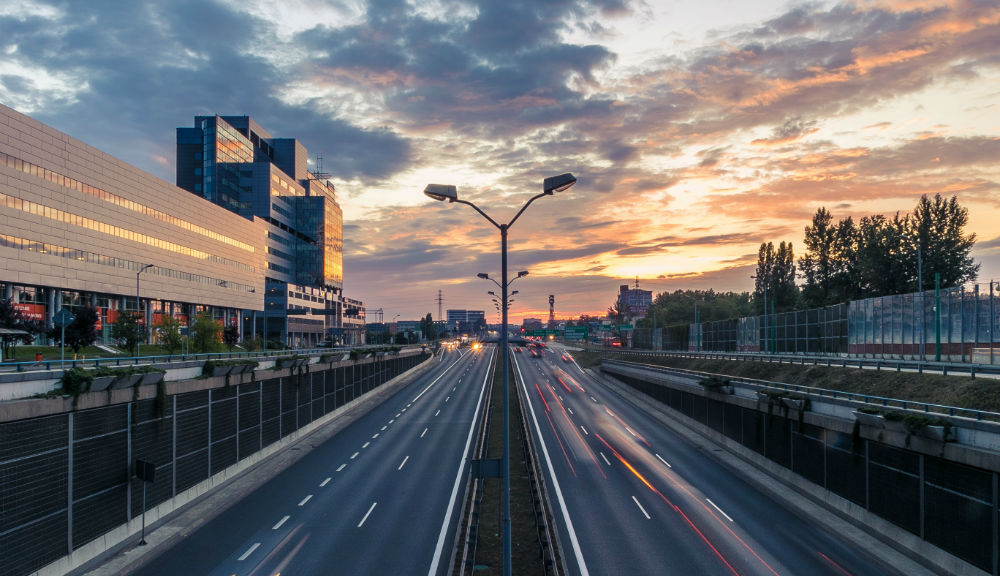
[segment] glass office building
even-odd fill
[[[266,286],[265,310],[261,313],[248,312],[245,317],[256,333],[296,346],[315,344],[343,334],[343,217],[334,187],[325,181],[325,176],[308,170],[308,151],[295,139],[272,137],[249,116],[196,116],[193,127],[177,128],[176,185],[249,220],[264,222],[266,229]]]

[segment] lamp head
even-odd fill
[[[510,296],[513,296],[519,293],[519,291],[517,290],[515,290],[511,292]]]
[[[456,186],[452,185],[428,184],[425,188],[424,193],[426,196],[439,201],[446,201],[453,202],[458,199]]]
[[[489,275],[486,273],[478,273],[477,276],[478,278],[483,279],[489,279]]]
[[[517,278],[520,278],[528,275],[530,273],[527,271],[521,271],[517,273]]]
[[[495,292],[491,290],[486,293],[492,296],[496,296]]]
[[[564,191],[573,186],[577,180],[571,173],[566,173],[561,175],[545,178],[543,185],[544,194],[551,194]]]

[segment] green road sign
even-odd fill
[[[601,330],[610,330],[614,327],[610,324],[602,324],[600,327]]]
[[[623,324],[618,326],[619,331],[620,330],[632,330],[634,325],[630,324]]]
[[[564,331],[565,336],[569,337],[572,335],[578,335],[584,337],[586,337],[588,333],[588,326],[567,326]]]

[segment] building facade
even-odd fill
[[[645,318],[652,303],[652,291],[635,288],[631,288],[627,285],[621,285],[619,293],[617,298],[619,309],[627,311],[626,316],[631,319]]]
[[[148,328],[165,314],[190,322],[200,313],[210,313],[220,324],[242,326],[246,310],[263,310],[267,256],[267,224],[256,218],[243,217],[191,194],[7,107],[0,105],[0,260],[0,297],[12,300],[23,313],[51,324],[57,310],[89,307],[98,309],[100,335],[105,338],[120,312],[140,310]]]
[[[177,128],[176,186],[249,220],[262,222],[266,231],[266,262],[264,274],[267,287],[264,314],[248,313],[249,323],[255,333],[296,346],[312,345],[342,334],[344,303],[342,299],[343,273],[343,215],[333,186],[326,181],[326,176],[308,171],[308,150],[296,139],[272,137],[249,116],[196,116],[192,127]]]

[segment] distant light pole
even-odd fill
[[[763,284],[764,324],[764,342],[765,352],[770,352],[769,347],[769,342],[767,310],[767,283],[766,278],[761,278]],[[751,279],[756,279],[759,277],[752,274]]]
[[[502,497],[503,519],[503,576],[511,576],[511,549],[510,484],[509,397],[509,388],[508,317],[507,242],[508,230],[525,210],[538,198],[567,190],[575,184],[577,180],[570,172],[544,179],[543,192],[532,197],[507,224],[500,224],[471,202],[459,199],[456,187],[452,185],[428,184],[424,191],[425,195],[439,201],[456,202],[469,205],[501,232],[501,282],[494,281],[501,289],[502,317],[501,321],[502,375],[503,449],[503,453],[500,472],[503,479],[503,493]],[[527,274],[526,270],[518,273],[517,279]],[[479,273],[478,277],[489,279],[487,274]]]
[[[153,264],[144,264],[136,274],[136,285],[137,323],[137,336],[139,332],[138,328],[139,320],[141,315],[140,296],[140,276],[142,272],[154,266]],[[141,337],[136,340],[136,357],[140,356],[139,355]]]

